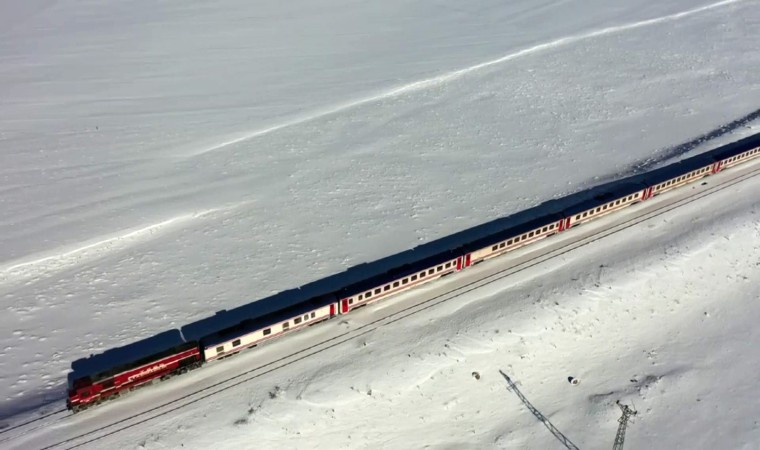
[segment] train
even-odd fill
[[[108,369],[69,379],[67,408],[76,413],[103,402],[117,398],[131,390],[193,370],[290,333],[350,313],[356,309],[465,270],[474,265],[499,256],[644,201],[663,193],[692,183],[760,156],[760,133],[647,173],[630,182],[622,182],[605,192],[515,225],[509,225],[452,249],[448,249],[350,284],[334,291],[261,315],[243,318],[235,325],[134,360],[115,361]]]

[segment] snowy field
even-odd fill
[[[0,420],[13,424],[17,415],[60,406],[70,362],[270,295],[597,184],[676,159],[681,144],[755,112],[760,104],[760,1],[486,1],[284,2],[239,0],[154,2],[0,0],[0,303]],[[630,448],[756,448],[755,372],[760,360],[753,352],[759,249],[757,182],[746,182],[735,197],[706,202],[667,222],[628,236],[623,253],[610,244],[573,257],[564,266],[430,312],[372,336],[367,346],[298,364],[187,411],[93,444],[93,448],[199,448],[214,445],[313,448],[355,447],[548,448],[560,445],[507,390],[498,370],[506,371],[530,400],[580,448],[610,447],[619,415],[610,398],[633,399],[641,413],[630,434]],[[688,151],[689,155],[758,131],[755,121]],[[153,406],[149,395],[129,405],[137,411]],[[584,380],[577,387],[567,384],[569,374]],[[484,375],[477,383],[469,374],[475,369]]]

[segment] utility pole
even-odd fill
[[[626,429],[629,419],[637,414],[637,411],[629,407],[630,406],[620,404],[619,399],[616,403],[622,411],[622,415],[618,421],[619,425],[613,446],[613,450],[623,450]]]

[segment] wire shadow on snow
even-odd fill
[[[500,374],[505,378],[509,386],[507,390],[516,394],[522,402],[538,420],[542,422],[551,433],[569,450],[579,450],[579,448],[551,423],[538,409],[533,406],[517,387],[510,377],[501,370],[499,370]]]
[[[656,155],[633,164],[628,168],[620,172],[599,178],[599,181],[606,182],[628,176],[644,173],[653,169],[659,165],[677,158],[690,152],[702,145],[731,133],[740,128],[760,119],[760,109],[752,112],[705,133],[690,140],[664,149],[656,153]]]

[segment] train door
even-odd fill
[[[568,218],[562,219],[559,223],[559,230],[560,232],[570,228],[570,223],[571,219],[569,216]]]
[[[471,264],[471,255],[469,252],[465,257],[465,261],[464,265],[465,267],[469,267]]]
[[[463,267],[463,259],[461,256],[457,258],[456,263],[456,269],[457,271],[461,271]]]
[[[330,308],[329,313],[331,317],[336,315],[336,304],[332,303],[334,304],[330,304]]]
[[[344,299],[340,301],[341,307],[341,314],[345,314],[349,312],[349,304],[348,299]]]
[[[715,174],[721,170],[723,166],[723,161],[718,161],[713,164],[712,167],[711,173]]]

